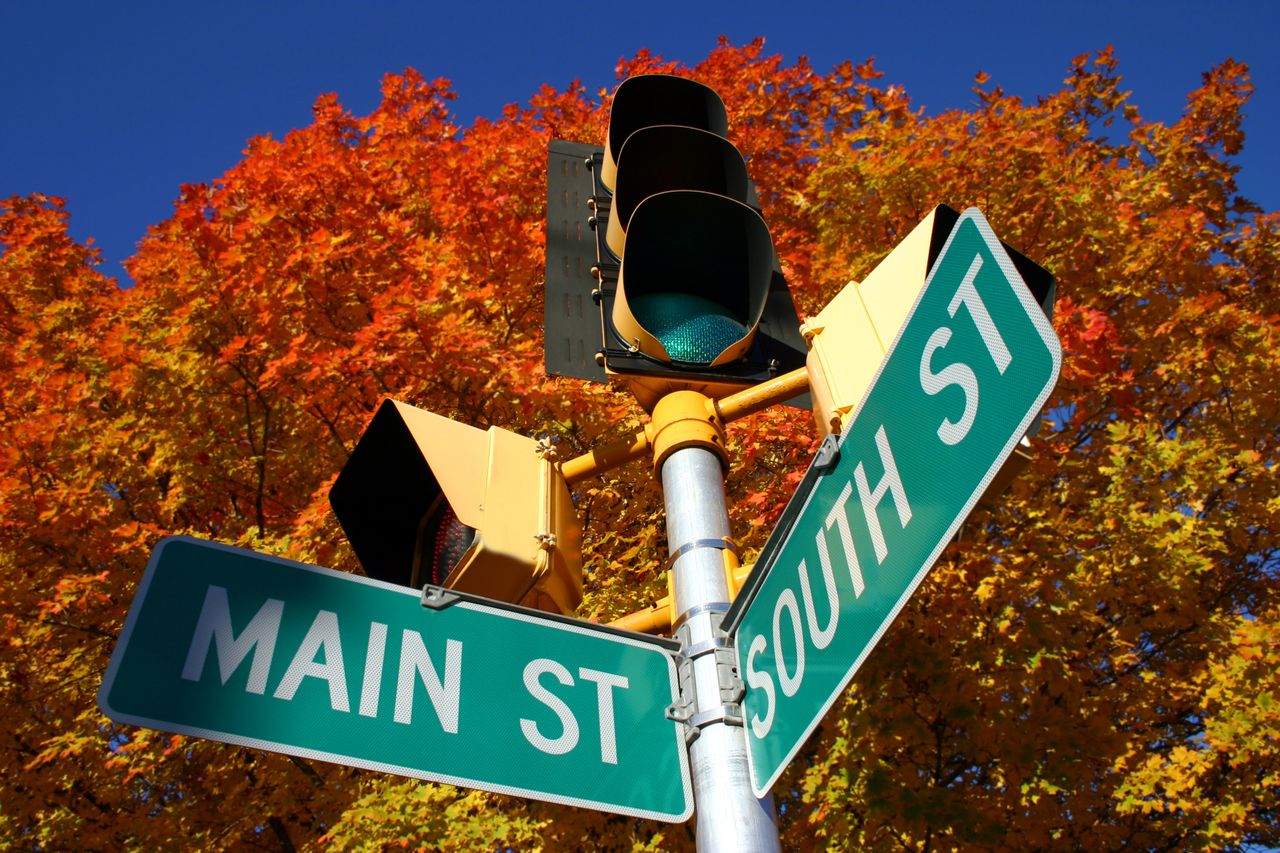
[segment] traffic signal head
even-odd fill
[[[536,441],[496,427],[484,431],[390,399],[382,403],[330,491],[330,504],[366,573],[372,578],[418,588],[429,583],[504,601],[565,613],[575,610],[581,599],[580,531],[565,481]]]
[[[727,139],[727,113],[717,94],[700,83],[666,75],[643,75],[624,80],[615,93],[604,154],[599,163],[594,196],[598,222],[608,223],[597,245],[598,302],[601,307],[602,347],[600,355],[608,377],[629,387],[647,410],[669,392],[687,388],[715,397],[756,383],[804,364],[804,349],[795,310],[778,264],[769,231],[757,208],[743,158]]]
[[[818,314],[804,323],[803,332],[809,344],[807,364],[814,413],[822,434],[840,433],[873,381],[888,350],[910,314],[930,272],[961,214],[947,205],[938,205],[860,282],[850,282]],[[1051,320],[1057,291],[1053,275],[1002,241],[1004,249],[1044,314]]]
[[[938,205],[860,282],[850,282],[816,316],[806,321],[802,330],[810,345],[807,364],[813,410],[821,434],[842,433],[874,380],[889,348],[906,322],[960,214],[948,205]],[[1056,293],[1054,275],[1002,241],[1003,248],[1042,311],[1051,321]],[[1029,439],[1040,429],[1037,421],[1032,426],[988,486],[981,502],[991,504],[1028,462]]]

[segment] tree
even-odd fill
[[[1248,72],[1230,61],[1209,72],[1175,125],[1147,122],[1127,97],[1110,50],[1073,59],[1063,89],[1028,105],[976,77],[976,108],[927,117],[868,62],[819,74],[802,61],[787,66],[758,43],[720,46],[692,69],[643,53],[619,65],[618,76],[658,69],[698,77],[726,98],[733,140],[744,153],[802,313],[814,314],[849,279],[864,276],[935,203],[981,207],[1001,237],[1057,274],[1064,370],[1030,467],[998,508],[977,511],[775,790],[789,849],[1242,848],[1280,842],[1277,739],[1277,463],[1280,216],[1252,206],[1233,183]],[[127,266],[137,285],[124,291],[96,271],[96,251],[69,239],[61,200],[11,197],[0,209],[0,569],[11,582],[1,610],[0,692],[9,721],[0,760],[6,782],[0,837],[15,847],[125,847],[690,849],[690,829],[460,790],[115,725],[99,714],[93,697],[152,543],[180,531],[358,572],[326,504],[327,489],[380,398],[387,394],[479,426],[497,424],[556,442],[567,456],[636,429],[642,414],[624,394],[541,374],[542,173],[549,139],[601,140],[609,95],[545,88],[498,118],[459,128],[449,113],[450,87],[409,71],[385,78],[382,105],[366,118],[349,115],[331,95],[317,100],[314,123],[283,138],[251,140],[243,160],[214,184],[183,186],[172,217],[152,228]],[[645,465],[631,465],[579,486],[574,498],[586,528],[587,594],[579,616],[608,620],[662,595],[661,499]],[[814,430],[793,412],[774,409],[731,431],[730,513],[748,556],[761,546],[814,449]]]

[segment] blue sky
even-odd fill
[[[1280,2],[1237,0],[1231,4],[1078,0],[1071,2],[837,2],[696,4],[691,2],[510,4],[472,0],[460,3],[263,0],[259,2],[5,2],[0,7],[0,79],[4,80],[5,133],[0,134],[0,196],[41,192],[67,197],[76,239],[94,238],[105,257],[104,271],[116,277],[148,226],[168,217],[181,183],[215,180],[239,160],[247,139],[265,133],[278,137],[310,122],[314,97],[332,90],[357,115],[375,108],[382,74],[410,67],[455,81],[457,118],[465,125],[478,116],[498,117],[504,104],[524,101],[544,82],[561,88],[578,78],[592,91],[613,84],[616,61],[642,48],[692,64],[707,55],[721,34],[740,44],[763,35],[767,51],[792,60],[804,54],[821,72],[846,59],[876,58],[876,65],[929,113],[973,105],[972,76],[982,69],[1008,91],[1028,99],[1059,89],[1072,56],[1114,44],[1126,88],[1146,118],[1174,122],[1203,71],[1229,57],[1249,64],[1257,91],[1248,109],[1239,181],[1242,193],[1270,211],[1280,207],[1280,59]]]

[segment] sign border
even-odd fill
[[[164,548],[170,543],[185,542],[241,555],[245,555],[326,576],[373,586],[420,600],[421,592],[415,589],[190,536],[178,535],[163,537],[153,549],[97,693],[98,704],[103,713],[116,722],[217,741],[250,748],[423,780],[645,819],[684,824],[694,812],[691,774],[681,725],[672,722],[672,733],[679,759],[684,811],[670,814],[616,804],[505,785],[385,763],[246,736],[119,712],[110,706],[108,698]],[[544,625],[568,632],[598,637],[605,636],[621,644],[660,651],[667,662],[671,696],[678,696],[676,664],[668,642],[567,618],[547,618],[529,609],[448,591],[462,599],[449,605]]]
[[[837,685],[764,785],[759,784],[751,743],[760,741],[749,730],[749,723],[743,726],[747,743],[747,759],[753,790],[757,797],[766,796],[834,704],[848,687],[850,681],[882,638],[983,494],[1013,449],[1041,413],[1059,378],[1062,359],[1061,345],[1043,309],[1034,299],[1014,264],[978,208],[970,207],[963,211],[948,235],[939,254],[904,321],[848,423],[852,425],[860,415],[900,342],[961,227],[967,220],[972,222],[1009,283],[1050,354],[1052,369],[1046,383],[1038,393],[1032,406],[926,560]],[[746,672],[746,664],[737,634],[754,600],[737,617],[732,637],[736,650],[740,672]],[[780,544],[761,574],[760,584],[773,568],[786,540]],[[795,518],[804,515],[817,490],[816,482]],[[839,439],[840,451],[851,430],[845,429]]]

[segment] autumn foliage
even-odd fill
[[[1176,124],[1146,121],[1124,91],[1110,51],[1075,58],[1061,89],[1026,104],[977,75],[973,109],[926,116],[868,62],[821,72],[768,56],[758,44],[719,47],[691,69],[643,53],[619,65],[618,77],[654,69],[695,76],[723,95],[802,314],[813,314],[850,279],[860,278],[937,203],[980,207],[1001,237],[1057,274],[1064,369],[1030,466],[999,508],[977,511],[775,790],[787,849],[1217,849],[1280,844],[1280,496],[1275,470],[1280,457],[1280,214],[1261,212],[1241,195],[1233,178],[1250,78],[1230,60],[1207,73]],[[602,140],[608,94],[545,88],[498,118],[457,126],[448,85],[408,71],[385,78],[381,107],[363,118],[322,96],[306,129],[249,142],[242,161],[213,184],[182,186],[172,217],[150,229],[126,267],[137,284],[124,290],[98,272],[96,250],[70,240],[63,201],[41,195],[0,201],[0,566],[5,581],[0,644],[0,845],[26,849],[384,849],[690,849],[692,830],[462,790],[111,724],[93,697],[152,544],[179,531],[350,571],[359,569],[327,507],[326,491],[381,397],[395,397],[481,427],[495,424],[553,441],[569,456],[637,428],[643,414],[626,395],[542,373],[543,172],[549,139]],[[588,573],[581,617],[610,619],[648,603],[664,590],[661,497],[645,465],[631,465],[578,487]],[[732,429],[731,511],[740,541],[758,551],[814,449],[807,419],[779,409]]]

